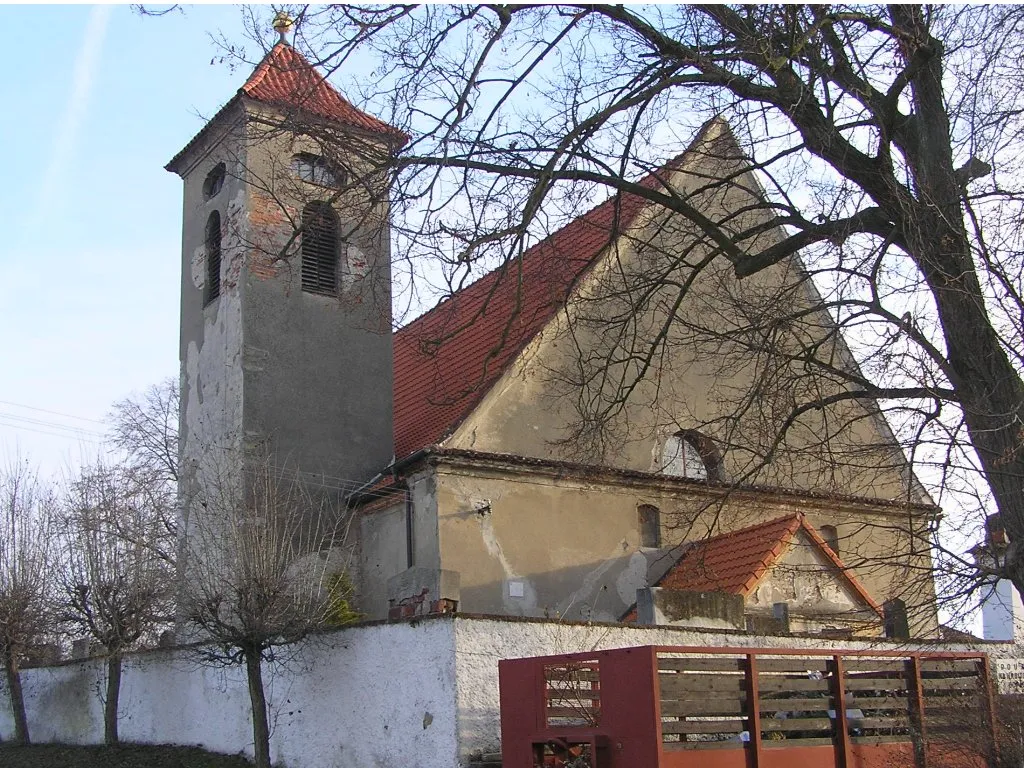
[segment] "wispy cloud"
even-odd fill
[[[109,5],[97,5],[90,10],[83,39],[74,63],[71,92],[57,124],[57,131],[40,184],[36,206],[30,222],[29,233],[35,232],[39,226],[43,225],[49,208],[54,204],[60,185],[61,179],[73,154],[82,123],[85,117],[99,64],[109,20],[113,7]]]

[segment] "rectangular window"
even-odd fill
[[[638,517],[641,547],[650,548],[656,548],[661,546],[660,510],[656,507],[652,505],[643,504],[638,506]]]

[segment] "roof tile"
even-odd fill
[[[396,128],[360,110],[347,101],[304,57],[287,43],[279,42],[263,59],[240,90],[247,96],[258,101],[288,108],[299,109],[322,118],[348,125],[373,133],[383,134],[399,140],[403,144],[409,140],[408,135]]]
[[[401,457],[443,439],[471,412],[523,349],[563,307],[582,274],[623,231],[630,227],[648,202],[635,194],[618,193],[521,254],[460,291],[397,332],[394,339],[395,456]],[[679,168],[685,152],[638,183],[653,190],[663,186],[664,173]]]
[[[800,530],[804,531],[836,569],[840,578],[868,605],[881,615],[881,608],[859,581],[802,514],[798,513],[695,542],[685,548],[677,561],[653,586],[670,589],[703,592],[724,592],[745,597],[751,593],[787,550]],[[623,621],[636,621],[635,605],[624,617]]]

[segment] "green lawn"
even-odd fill
[[[0,744],[0,765],[4,768],[251,768],[251,763],[242,757],[211,753],[195,747],[159,746],[127,744],[114,747],[90,746],[42,745],[18,747],[7,744]]]

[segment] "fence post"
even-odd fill
[[[997,724],[998,714],[995,707],[995,701],[989,655],[986,654],[982,659],[981,674],[987,712],[987,716],[990,733],[990,742],[989,759],[991,765],[999,765],[999,746],[997,730]]]
[[[914,654],[910,657],[908,670],[913,697],[911,707],[911,715],[913,726],[911,733],[914,740],[914,746],[915,762],[918,768],[927,768],[928,759],[927,748],[927,735],[925,721],[925,711],[924,692],[921,673],[921,662],[919,654]]]
[[[841,655],[837,654],[833,658],[833,691],[835,711],[835,727],[838,740],[837,749],[837,762],[838,768],[849,768],[852,764],[845,692],[845,672]]]
[[[750,747],[753,758],[753,768],[759,768],[762,763],[762,739],[760,717],[759,687],[757,661],[755,653],[747,653],[747,704],[749,715],[749,721],[748,725],[750,738]]]

